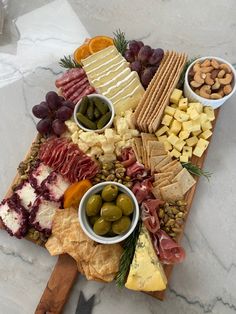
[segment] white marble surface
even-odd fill
[[[175,268],[165,302],[161,302],[141,293],[117,289],[114,284],[108,285],[87,281],[81,277],[77,281],[63,313],[74,313],[80,289],[84,291],[86,298],[96,293],[96,304],[93,314],[121,313],[150,314],[196,314],[201,313],[230,314],[236,312],[236,195],[235,191],[236,181],[235,161],[236,151],[236,95],[222,107],[204,168],[214,173],[209,184],[204,178],[200,180],[182,243],[187,253],[186,261]],[[216,55],[224,58],[236,64],[236,44],[235,40],[236,30],[236,4],[234,0],[223,1],[219,0],[211,1],[140,0],[136,1],[114,0],[108,2],[104,0],[89,1],[83,0],[69,1],[90,34],[111,33],[119,27],[126,32],[129,38],[139,38],[152,45],[167,48],[187,51],[190,56],[201,55]],[[17,20],[25,32],[25,40],[20,39],[20,43],[27,45],[27,40],[37,42],[37,47],[32,47],[31,53],[27,51],[27,57],[34,59],[31,67],[13,80],[8,72],[10,65],[19,70],[26,64],[22,56],[24,51],[23,46],[18,46],[14,36],[9,39],[6,34],[0,38],[0,79],[2,84],[0,88],[0,141],[1,145],[0,174],[0,197],[2,198],[14,175],[19,162],[23,157],[35,134],[34,121],[31,114],[32,106],[41,101],[47,91],[54,88],[54,80],[61,71],[56,62],[51,65],[51,61],[60,56],[59,44],[63,53],[73,49],[74,41],[78,35],[74,29],[79,22],[74,15],[72,20],[68,15],[62,19],[52,19],[51,27],[55,32],[29,33],[29,25],[34,25],[34,20],[27,16],[28,24],[21,23],[22,18]],[[43,249],[24,240],[20,241],[9,237],[5,232],[0,232],[0,314],[27,314],[33,313],[56,261]],[[51,1],[41,0],[33,5],[31,0],[12,0],[9,4],[9,14],[13,19]],[[66,37],[61,44],[54,40],[60,29]],[[47,47],[40,46],[38,38],[47,38]],[[67,22],[69,26],[65,34],[62,28]],[[35,48],[37,48],[39,60],[35,57]],[[41,52],[45,55],[45,59],[40,58]],[[50,10],[50,6],[42,9]]]

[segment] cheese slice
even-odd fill
[[[108,56],[114,55],[119,53],[115,46],[110,46],[97,52],[91,55],[86,58],[81,60],[83,66],[88,66],[94,64],[97,60],[102,59]]]
[[[102,94],[109,91],[110,88],[114,86],[117,86],[117,84],[128,76],[131,72],[130,68],[127,67],[121,71],[114,77],[112,79],[108,80],[103,84],[99,86],[99,90]]]
[[[154,250],[150,236],[147,230],[143,224],[136,246],[134,257],[132,262],[127,280],[125,285],[128,289],[140,291],[160,291],[166,289],[167,280],[162,266]]]

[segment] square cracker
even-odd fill
[[[139,137],[135,137],[134,140],[134,145],[136,148],[137,154],[140,160],[142,160],[142,150],[143,146],[142,139]]]
[[[171,184],[160,188],[160,190],[163,200],[168,201],[168,202],[175,201],[183,199],[183,193],[180,184],[177,182]]]
[[[154,172],[155,168],[156,165],[164,159],[166,158],[166,155],[161,155],[159,156],[154,156],[150,158],[150,168],[152,173]]]
[[[158,182],[157,188],[158,187],[159,188],[169,185],[171,182],[167,179],[166,178],[161,180]]]
[[[154,180],[156,181],[162,178],[167,178],[171,180],[175,177],[174,176],[173,172],[166,172],[164,173],[160,173],[154,174]]]
[[[163,143],[158,141],[156,137],[156,140],[147,141],[147,155],[150,156],[151,156],[151,152],[154,150],[158,150],[162,151],[164,149],[164,145]]]
[[[176,164],[169,168],[167,169],[175,174],[173,175],[176,176],[183,168],[180,162],[177,162]]]
[[[186,168],[183,168],[174,178],[172,181],[173,182],[179,182],[180,185],[182,189],[184,195],[196,182],[195,180],[192,176],[188,171]]]
[[[148,166],[147,162],[148,158],[147,151],[147,142],[149,141],[153,141],[157,140],[156,136],[153,134],[145,133],[141,133],[141,136],[143,148],[143,162],[146,167]]]
[[[167,153],[165,149],[163,148],[164,149],[159,149],[153,148],[151,151],[151,157],[155,156],[166,155],[167,155]]]
[[[155,186],[157,187],[153,187],[152,192],[152,194],[156,197],[154,198],[160,199],[161,197],[161,193],[159,187]]]
[[[166,165],[170,163],[171,159],[172,160],[170,156],[167,155],[164,159],[155,166],[155,171],[160,172],[161,168]]]
[[[161,166],[160,172],[166,173],[164,172],[170,172],[169,168],[170,168],[178,162],[178,160],[174,160],[170,159],[173,161],[171,161],[167,164],[162,167]]]

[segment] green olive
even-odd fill
[[[130,218],[126,216],[122,216],[119,220],[112,223],[112,231],[116,234],[120,234],[126,232],[129,228],[131,224],[131,222]]]
[[[111,229],[111,222],[105,220],[104,218],[100,217],[95,223],[93,227],[94,232],[99,235],[104,235],[110,231]]]
[[[115,200],[118,194],[118,187],[116,185],[110,184],[106,186],[105,186],[102,191],[102,199],[107,202],[110,202]]]
[[[113,203],[109,202],[105,202],[107,203],[104,203],[101,209],[101,215],[105,220],[110,221],[115,221],[121,218],[122,214],[122,210],[117,206]]]
[[[127,216],[133,213],[134,209],[134,205],[132,200],[131,199],[127,194],[123,193],[122,193],[120,194],[119,194],[116,200],[116,205],[121,208],[123,215],[125,215]]]
[[[102,199],[100,195],[96,194],[90,196],[87,202],[86,207],[86,212],[87,216],[94,216],[98,214],[102,206]]]
[[[90,216],[89,219],[90,224],[93,226],[95,223],[100,217],[101,216],[98,215],[94,216]]]

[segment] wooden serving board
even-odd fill
[[[35,313],[39,314],[50,313],[61,313],[64,305],[69,297],[69,293],[78,275],[78,270],[75,262],[73,258],[66,254],[60,255],[54,269],[43,294],[40,301]],[[187,203],[187,216],[188,216],[193,200],[197,186],[198,181],[199,177],[195,177],[196,183],[185,196],[185,199]],[[197,165],[202,168],[207,155],[208,149],[207,149],[201,158],[193,156],[192,163]],[[160,300],[164,300],[166,290],[162,291],[151,292],[146,293]],[[164,269],[169,283],[170,278],[174,265],[165,265]],[[18,181],[19,175],[17,174],[7,192],[5,197],[9,197],[12,192],[12,186]],[[213,123],[213,131],[214,131],[217,119],[220,109],[215,109],[215,120]],[[184,232],[185,224],[182,231],[177,240],[180,242],[183,236]],[[30,149],[26,156],[26,158],[30,155]],[[0,223],[0,229],[4,228]],[[188,218],[186,216],[185,225]],[[34,242],[33,240],[29,239],[30,240]]]

